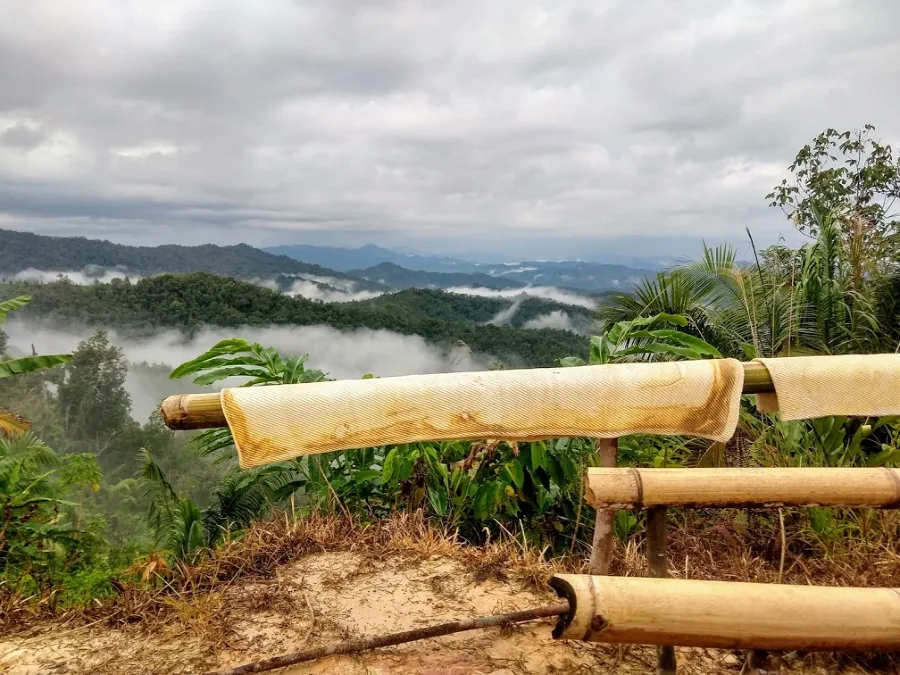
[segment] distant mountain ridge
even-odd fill
[[[269,278],[279,275],[310,275],[360,281],[342,272],[291,258],[272,254],[245,244],[222,246],[211,244],[196,246],[164,245],[153,247],[130,246],[80,237],[56,237],[12,230],[0,229],[0,275],[11,275],[31,269],[50,271],[82,271],[87,268],[116,269],[136,275],[201,272],[245,278]]]
[[[502,290],[532,286],[550,286],[580,291],[593,294],[630,287],[636,281],[654,273],[656,269],[632,267],[615,263],[602,263],[573,260],[483,263],[447,257],[408,255],[370,244],[357,249],[299,245],[271,247],[264,250],[324,265],[372,281],[381,280],[385,283],[403,288],[416,287],[450,288],[460,286],[469,287],[480,286],[491,289]],[[347,267],[351,262],[359,264]]]
[[[524,283],[509,279],[499,278],[480,272],[465,273],[453,272],[432,272],[409,269],[390,262],[384,262],[365,269],[352,270],[348,273],[354,276],[378,283],[382,283],[399,289],[414,288],[432,288],[443,289],[461,287],[479,287],[499,290],[516,289],[524,287]]]
[[[479,293],[505,293],[530,287],[543,287],[596,296],[615,290],[629,288],[636,280],[653,273],[649,270],[620,265],[578,261],[546,261],[504,262],[491,264],[446,257],[409,255],[372,245],[351,249],[314,246],[283,246],[262,250],[243,244],[224,246],[209,244],[197,246],[165,245],[153,247],[130,246],[80,237],[57,237],[0,229],[0,278],[52,280],[56,273],[64,273],[83,284],[118,276],[146,276],[158,274],[203,272],[254,281],[291,294],[331,301],[357,299],[392,290],[409,288],[470,289]],[[534,294],[562,299],[544,290]],[[569,298],[570,304],[587,304],[576,298]]]
[[[356,269],[366,269],[384,263],[390,263],[414,271],[439,272],[475,272],[477,264],[460,258],[406,254],[371,244],[357,248],[347,248],[311,245],[283,245],[267,247],[262,250],[273,254],[288,256],[298,260],[302,260],[345,272]]]

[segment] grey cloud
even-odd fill
[[[763,197],[782,177],[796,150],[824,127],[855,128],[872,121],[886,142],[900,141],[897,80],[900,48],[893,29],[900,21],[900,4],[870,0],[588,2],[584,0],[432,3],[269,1],[264,8],[248,0],[66,4],[37,0],[9,7],[0,30],[0,224],[56,233],[74,225],[122,242],[161,243],[175,232],[191,243],[300,241],[333,230],[360,243],[417,243],[435,250],[450,243],[458,250],[505,246],[538,255],[551,237],[574,256],[585,243],[638,235],[742,238],[746,225],[768,242],[791,228]]]
[[[561,310],[554,310],[552,312],[538,316],[528,321],[524,324],[524,328],[533,329],[552,328],[557,329],[573,331],[577,330],[570,316]]]
[[[32,148],[40,144],[44,138],[44,134],[38,130],[22,125],[13,125],[0,134],[0,146],[28,149]]]

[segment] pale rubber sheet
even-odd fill
[[[811,419],[830,416],[852,416],[873,417],[900,415],[900,354],[822,356],[770,358],[755,359],[764,364],[770,373],[775,387],[775,393],[758,394],[757,408],[763,412],[779,412],[784,420]]]
[[[559,437],[615,437],[637,433],[696,436],[725,442],[736,428],[743,377],[743,366],[734,359],[459,373],[223,389],[222,405],[236,444],[241,467],[250,467],[312,454],[364,447],[424,441],[498,439],[527,441]]]

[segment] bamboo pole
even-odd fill
[[[615,510],[598,508],[596,514],[589,568],[589,573],[595,575],[604,575],[608,574],[614,543],[614,532]],[[615,467],[618,459],[618,438],[596,440],[596,448],[599,454],[601,467]]]
[[[240,666],[213,671],[205,675],[248,675],[315,660],[329,656],[354,653],[467,631],[495,626],[500,626],[562,615],[570,609],[567,603],[561,603],[552,606],[519,611],[500,615],[492,615],[434,625],[402,632],[343,641],[245,664]]]
[[[223,427],[227,425],[219,393],[206,393],[202,394],[185,394],[172,396],[165,399],[160,407],[166,425],[172,429],[186,430]],[[770,392],[774,391],[771,377],[765,366],[757,362],[748,362],[743,364],[744,372],[744,380],[743,393],[750,394]]]
[[[696,468],[666,469],[589,467],[587,472],[585,499],[594,508],[620,508],[625,509],[662,506],[707,508],[806,506],[900,508],[900,470],[885,468]]]
[[[656,507],[649,510],[647,516],[647,550],[648,570],[651,578],[668,578],[666,547],[666,519],[667,511],[665,507]],[[657,675],[676,675],[676,658],[674,647],[670,645],[659,645],[657,649]]]
[[[620,644],[677,645],[709,648],[826,651],[897,650],[900,646],[900,594],[899,589],[798,586],[739,582],[574,575],[554,575],[549,585],[569,601],[570,611],[562,617],[553,632],[554,638],[583,640]]]

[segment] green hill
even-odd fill
[[[501,317],[500,323],[506,323],[515,327],[523,327],[529,322],[554,312],[562,312],[570,317],[574,325],[588,327],[592,321],[593,311],[584,307],[564,304],[541,298],[530,296],[514,299],[466,295],[431,289],[408,289],[368,300],[360,301],[352,304],[398,315],[413,316],[451,321],[486,323],[496,319],[499,314],[516,306],[509,317]]]
[[[190,333],[207,326],[327,325],[342,330],[365,328],[386,330],[409,335],[415,334],[438,346],[447,347],[461,339],[476,353],[488,354],[511,363],[534,366],[551,366],[556,358],[571,355],[587,356],[587,339],[573,332],[553,329],[525,330],[509,326],[485,325],[480,321],[494,306],[480,303],[486,299],[444,294],[442,309],[436,304],[429,305],[427,291],[400,297],[387,296],[379,303],[327,303],[289,296],[236,279],[203,273],[184,275],[167,274],[141,279],[135,283],[125,280],[81,286],[65,281],[42,284],[22,282],[0,284],[0,298],[27,293],[35,297],[31,304],[19,312],[20,317],[44,317],[64,324],[111,327],[136,333],[149,333],[166,328],[176,328]]]

